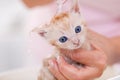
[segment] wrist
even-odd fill
[[[120,59],[119,60],[120,54],[120,44],[119,40],[120,42],[120,37],[113,37],[112,39],[111,37],[111,42],[113,50],[112,54],[111,52],[111,59],[112,57],[111,61],[112,59],[112,64],[117,63]]]
[[[98,46],[103,50],[106,55],[108,59],[108,64],[110,65],[116,63],[116,59],[118,61],[116,58],[116,57],[120,57],[120,41],[119,43],[120,39],[120,36],[118,40],[118,38],[109,38],[102,35],[96,32],[91,31],[93,30],[88,29],[89,34],[88,35],[88,39],[92,42]]]

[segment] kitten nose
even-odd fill
[[[76,38],[72,39],[72,43],[75,45],[78,45],[79,43],[79,39],[74,39]]]

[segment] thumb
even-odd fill
[[[93,42],[90,43],[90,44],[92,51],[101,51],[103,50],[99,47],[98,46],[98,45]]]
[[[80,49],[74,53],[67,54],[67,56],[71,58],[73,60],[80,63],[88,65],[94,64],[95,61],[96,63],[95,59],[96,61],[98,57],[102,55],[103,51],[96,45],[93,43],[91,43],[92,50],[87,51],[89,50]]]

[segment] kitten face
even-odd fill
[[[84,25],[80,16],[80,14],[74,13],[63,13],[59,15],[54,17],[49,25],[46,25],[41,28],[37,29],[36,29],[39,34],[43,37],[51,43],[49,44],[51,44],[59,48],[67,49],[71,50],[80,48],[83,44],[85,40],[86,32],[86,27]]]

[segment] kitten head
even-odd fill
[[[86,28],[81,18],[80,14],[76,13],[62,13],[56,16],[51,20],[50,24],[46,25],[45,25],[40,28],[39,27],[34,30],[35,32],[36,30],[38,34],[43,37],[51,43],[49,44],[51,44],[57,47],[58,48],[67,49],[71,50],[80,48],[83,44],[85,40],[86,34]]]

